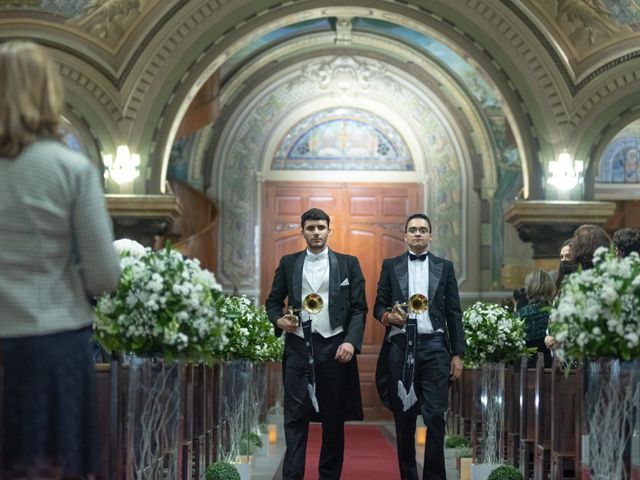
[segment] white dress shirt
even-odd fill
[[[329,316],[329,298],[330,272],[328,248],[325,248],[322,252],[315,254],[311,252],[307,249],[303,267],[302,285],[301,292],[301,303],[307,294],[315,293],[321,296],[323,301],[323,308],[318,314],[310,314],[312,323],[312,332],[317,332],[321,335],[326,338],[333,336],[343,331],[343,327],[339,326],[335,329],[331,328]],[[295,333],[299,336],[303,337],[302,329],[300,325]],[[301,315],[304,320],[309,313],[303,311]]]
[[[408,287],[408,293],[409,297],[417,293],[421,294],[428,298],[429,286],[429,257],[423,261],[415,260],[411,261],[407,254],[409,284]],[[416,316],[417,322],[417,330],[418,334],[426,334],[435,332],[430,320],[428,310]],[[394,335],[405,332],[404,325],[402,328],[392,325],[388,338]],[[413,252],[409,251],[410,254],[418,255]]]

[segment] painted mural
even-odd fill
[[[434,38],[406,27],[375,19],[356,18],[354,22],[354,29],[371,30],[384,33],[403,42],[408,43],[421,51],[426,55],[435,59],[465,86],[467,91],[475,100],[487,119],[489,128],[492,134],[496,151],[498,182],[498,187],[494,195],[492,206],[492,269],[494,282],[498,281],[503,258],[504,233],[503,228],[503,214],[522,187],[523,183],[521,168],[521,160],[512,130],[504,110],[505,102],[497,87],[492,80],[470,55],[462,50],[458,50],[452,45],[447,45]]]
[[[624,128],[607,146],[602,156],[600,163],[599,175],[596,180],[600,183],[640,183],[640,119]]]
[[[159,0],[21,0],[23,1],[0,2],[0,11],[13,9],[30,10],[47,13],[56,17],[56,21],[62,20],[65,24],[99,37],[104,42],[115,44],[122,36],[132,26],[135,20],[140,14],[153,6]]]
[[[415,169],[405,142],[396,130],[387,122],[375,114],[361,110],[343,108],[320,111],[306,118],[292,129],[283,139],[271,164],[271,170],[364,170],[411,171]]]

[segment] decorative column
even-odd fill
[[[563,242],[571,237],[575,229],[582,224],[604,225],[613,216],[616,205],[612,202],[588,201],[525,201],[515,201],[505,214],[504,219],[515,226],[519,236],[522,241],[531,243],[533,248],[533,259],[536,267],[548,271],[558,268],[560,247]]]

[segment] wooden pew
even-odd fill
[[[467,439],[471,439],[471,429],[473,413],[475,406],[474,402],[475,394],[474,392],[475,386],[474,378],[478,371],[479,370],[465,368],[462,375],[460,388],[463,393],[461,400],[458,432]]]
[[[97,428],[99,448],[99,460],[97,478],[101,480],[118,480],[124,478],[125,439],[126,407],[126,397],[128,389],[128,369],[124,368],[118,358],[108,363],[99,363],[95,365],[96,378],[97,418]]]
[[[505,372],[505,453],[504,457],[509,465],[519,465],[519,449],[520,427],[520,403],[519,399],[520,389],[520,369],[509,365]]]
[[[206,465],[215,462],[218,456],[219,440],[223,425],[224,420],[220,418],[220,397],[221,375],[221,362],[215,362],[212,367],[207,367],[208,385],[206,392],[207,396],[206,401],[206,421],[205,444],[205,461]]]
[[[451,382],[449,390],[449,413],[447,416],[447,430],[450,435],[456,434],[456,435],[461,433],[459,427],[462,407],[461,388],[461,381]]]
[[[207,390],[210,387],[208,374],[208,367],[203,363],[195,364],[193,395],[193,421],[192,446],[193,478],[198,479],[204,476],[204,472],[207,464],[206,451],[206,412]]]
[[[566,375],[561,363],[555,361],[552,369],[551,402],[551,443],[550,447],[551,461],[551,480],[576,480],[578,471],[577,452],[579,447],[580,429],[580,419],[578,406],[582,397],[579,387],[580,372],[576,369],[572,369]]]
[[[465,422],[470,424],[470,437],[474,461],[477,462],[483,457],[484,453],[481,449],[482,442],[480,441],[483,434],[484,425],[482,419],[482,409],[480,405],[480,396],[481,369],[479,368],[471,370],[472,378],[470,382],[471,388],[469,397],[470,407],[470,419]]]
[[[184,379],[181,385],[181,416],[180,420],[181,424],[180,433],[180,448],[179,455],[181,456],[180,465],[180,472],[183,480],[190,480],[193,475],[193,431],[194,409],[194,377],[195,365],[192,363],[186,363],[184,370]]]
[[[550,465],[551,427],[551,369],[545,369],[543,354],[539,352],[537,360],[535,378],[536,376],[535,401],[534,405],[535,411],[535,448],[534,471],[534,480],[545,480],[549,479]]]
[[[533,475],[535,434],[535,413],[534,408],[536,379],[535,375],[536,369],[527,369],[527,359],[523,358],[521,362],[520,371],[520,384],[519,395],[520,409],[519,422],[520,426],[519,431],[520,442],[519,459],[520,470],[523,475],[524,479],[530,479]]]

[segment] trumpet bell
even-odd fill
[[[420,314],[428,310],[428,305],[429,303],[427,297],[422,294],[418,293],[413,295],[409,298],[408,306],[408,310],[412,313],[416,314]]]
[[[303,300],[303,309],[312,314],[317,314],[322,310],[323,306],[323,300],[321,296],[315,293],[309,293]]]

